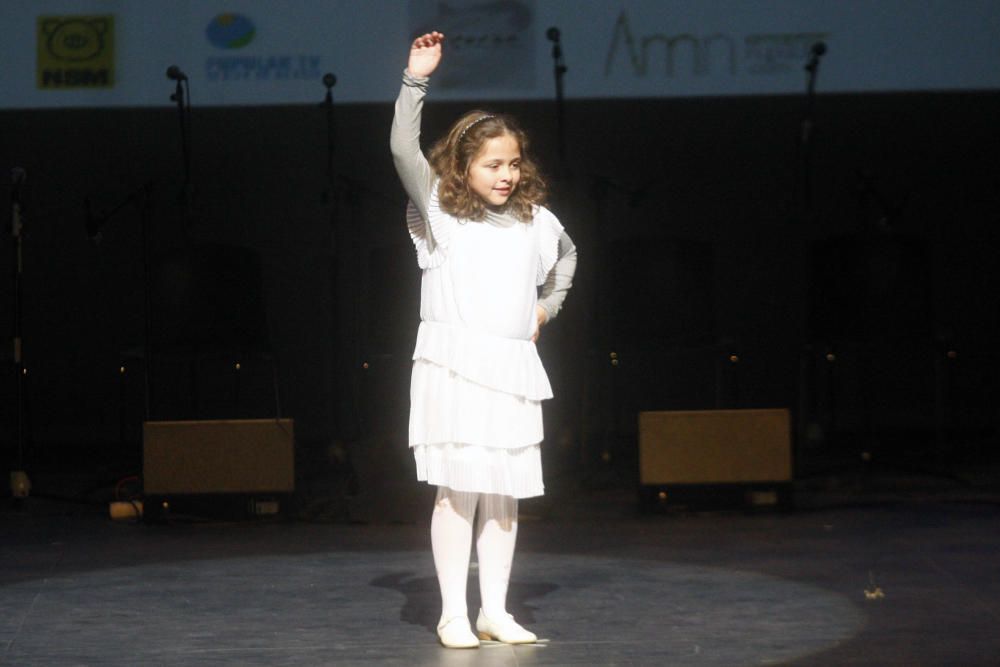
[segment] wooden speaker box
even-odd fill
[[[790,503],[792,464],[790,420],[788,409],[754,409],[746,410],[672,411],[640,412],[639,417],[639,450],[641,497],[646,506],[668,505],[713,508],[742,505],[752,507],[787,507]]]
[[[229,515],[235,507],[240,514],[245,510],[252,514],[273,513],[274,504],[259,504],[255,499],[267,498],[267,503],[274,503],[273,498],[294,492],[294,422],[290,419],[254,419],[248,420],[180,421],[145,422],[143,444],[143,481],[146,517],[151,519],[182,508],[200,515],[214,507]]]

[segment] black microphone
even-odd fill
[[[322,78],[322,82],[325,87],[329,89],[335,86],[337,81],[336,77],[333,73],[329,73],[324,74]]]
[[[814,75],[818,69],[819,65],[820,57],[826,53],[827,47],[824,42],[820,41],[813,44],[810,50],[810,57],[804,69]]]
[[[185,81],[189,79],[177,65],[172,65],[167,68],[166,73],[167,78],[176,81]]]
[[[557,73],[560,75],[566,72],[566,68],[562,61],[562,53],[560,41],[560,32],[558,28],[553,26],[547,29],[546,34],[546,38],[553,43],[552,52],[552,56],[556,63]]]

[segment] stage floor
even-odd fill
[[[0,510],[0,665],[568,665],[832,665],[999,665],[1000,656],[1000,503],[931,497],[803,509],[787,514],[638,514],[631,493],[606,492],[523,501],[520,540],[509,599],[514,616],[543,639],[531,646],[485,645],[472,651],[440,648],[434,633],[439,603],[425,522],[354,524],[279,520],[236,522],[180,522],[157,526],[110,522],[104,508],[31,497],[22,508]],[[473,615],[478,595],[474,568],[470,575],[469,602]]]

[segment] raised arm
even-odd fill
[[[395,106],[395,114],[391,132],[390,145],[396,170],[409,197],[425,221],[434,177],[429,164],[420,147],[420,126],[423,101],[426,94],[430,74],[435,70],[441,58],[441,44],[445,35],[434,31],[416,38],[411,46],[407,69],[404,73],[401,90]]]

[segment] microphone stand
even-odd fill
[[[813,217],[812,184],[812,146],[815,104],[815,86],[821,57],[827,50],[824,42],[816,42],[811,47],[809,59],[804,67],[807,77],[805,106],[798,138],[799,161],[795,196],[800,215],[800,222],[811,222]],[[798,449],[807,441],[812,417],[816,412],[818,403],[817,393],[818,375],[814,341],[809,341],[801,352],[799,362],[798,436],[796,440]],[[825,356],[827,363],[823,372],[826,378],[825,387],[831,387],[835,356],[829,350]],[[832,434],[835,411],[832,392],[828,392],[831,398],[829,405],[829,430]],[[795,460],[802,461],[804,457],[801,451],[796,451]]]
[[[334,377],[344,377],[344,373],[340,372],[344,364],[341,358],[343,343],[339,316],[341,305],[339,292],[341,267],[345,264],[343,248],[345,240],[340,219],[341,194],[336,169],[336,145],[337,129],[332,90],[337,82],[336,76],[328,71],[321,79],[327,92],[319,106],[324,109],[326,124],[326,187],[321,200],[330,206],[330,232],[333,266],[331,270],[331,309],[333,325],[331,333],[333,354]],[[359,394],[357,373],[352,362],[347,373],[353,395],[346,396],[334,386],[331,386],[333,404],[339,408],[334,410],[334,429],[339,437],[346,437],[340,406],[347,398],[354,420],[355,434],[360,433],[360,419],[357,414],[357,403],[355,399]],[[357,295],[351,300],[352,324],[356,329],[359,320],[360,304]],[[349,193],[348,202],[355,208],[357,197]],[[358,332],[354,330],[354,346],[358,345]],[[355,360],[360,356],[355,348]],[[346,181],[349,188],[352,181]],[[361,247],[356,242],[354,247]]]
[[[323,109],[326,123],[326,187],[322,195],[322,203],[329,205],[330,211],[329,227],[332,250],[331,255],[332,262],[330,288],[332,324],[330,335],[334,354],[331,368],[333,377],[341,377],[340,368],[341,339],[339,318],[340,308],[338,288],[339,284],[340,259],[342,243],[339,221],[339,209],[340,199],[336,181],[335,165],[336,149],[336,123],[332,90],[337,81],[336,76],[329,72],[322,76],[322,83],[326,89],[324,100],[318,105]],[[334,432],[339,430],[339,416],[337,408],[340,404],[340,391],[331,383],[331,397],[334,408],[331,412],[334,416]]]
[[[826,46],[824,42],[816,42],[811,48],[810,58],[804,68],[807,73],[806,105],[801,125],[799,140],[801,163],[800,181],[801,187],[800,193],[802,210],[805,217],[810,217],[812,213],[812,144],[814,125],[815,99],[815,86],[821,57],[826,51]]]
[[[190,93],[187,77],[171,71],[177,68],[171,68],[168,72],[168,77],[175,80],[175,91],[170,97],[171,101],[175,102],[178,114],[183,165],[183,182],[179,200],[186,206],[190,204],[192,189],[191,168],[192,160],[191,155],[190,116],[191,112],[190,105]],[[187,86],[187,92],[185,95],[185,86]]]
[[[331,228],[336,232],[337,212],[336,206],[337,200],[337,194],[335,190],[335,174],[334,170],[336,149],[336,120],[333,111],[334,103],[331,89],[336,85],[336,76],[332,73],[326,73],[321,80],[326,89],[324,100],[319,104],[325,111],[327,133],[326,160],[327,190],[323,196],[324,203],[334,203],[331,214]]]
[[[595,237],[604,241],[598,244],[593,271],[592,313],[590,324],[592,333],[589,364],[593,370],[585,375],[582,393],[579,458],[587,484],[605,485],[618,479],[618,458],[624,451],[621,423],[621,351],[610,314],[614,311],[609,284],[613,277],[611,253],[609,249],[610,217],[609,207],[613,196],[633,195],[631,191],[613,178],[600,174],[595,174],[589,186],[593,213]],[[626,359],[624,363],[636,363],[635,359]]]
[[[11,471],[10,482],[12,496],[17,499],[26,498],[30,490],[30,482],[24,469],[25,413],[25,404],[24,389],[26,371],[23,356],[22,321],[23,299],[23,249],[24,227],[22,215],[21,188],[26,179],[26,171],[18,166],[11,170],[12,183],[11,200],[11,231],[14,242],[13,282],[14,292],[14,315],[12,342],[13,346],[13,368],[15,376],[15,425],[17,453],[17,470]]]
[[[566,163],[565,114],[563,83],[563,78],[568,69],[565,65],[560,42],[560,30],[555,27],[550,27],[546,33],[546,38],[553,42],[552,52],[555,87],[555,97],[557,124],[557,149],[561,167],[565,169]]]
[[[107,213],[91,218],[89,198],[87,202],[88,218],[86,226],[86,233],[91,240],[96,242],[100,239],[101,228],[127,206],[139,202],[141,255],[143,271],[143,346],[145,361],[145,369],[143,385],[144,401],[144,422],[152,419],[152,395],[153,357],[152,346],[151,265],[149,259],[148,229],[153,185],[152,181],[148,181],[130,193]]]

